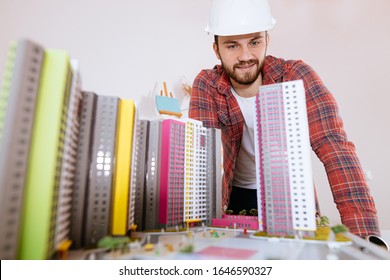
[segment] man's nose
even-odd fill
[[[249,48],[247,47],[249,46],[243,46],[242,48],[241,46],[241,50],[238,58],[240,61],[245,61],[249,60],[253,58],[252,53],[251,53]]]

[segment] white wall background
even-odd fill
[[[181,83],[185,81],[191,84],[197,73],[203,68],[209,68],[218,62],[214,56],[211,46],[213,38],[204,32],[211,0],[127,0],[34,0],[0,0],[0,75],[2,76],[8,44],[12,39],[29,38],[48,48],[66,49],[71,56],[80,62],[83,89],[95,92],[100,95],[112,95],[135,100],[142,116],[155,113],[147,103],[162,89],[162,82],[166,81],[173,94],[182,99]],[[349,137],[355,143],[363,168],[371,173],[372,178],[369,182],[377,207],[381,227],[387,234],[390,230],[390,163],[390,88],[387,82],[390,76],[390,1],[386,0],[271,0],[270,4],[278,25],[271,31],[270,54],[288,59],[302,59],[314,67],[337,99]],[[339,219],[321,163],[313,157],[315,177],[322,212],[336,223]]]

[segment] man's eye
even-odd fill
[[[256,46],[260,44],[260,41],[252,41],[251,44],[252,46]]]
[[[234,45],[228,45],[227,48],[230,49],[234,49],[238,46]]]

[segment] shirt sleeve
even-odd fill
[[[207,127],[220,128],[218,120],[217,107],[213,98],[211,94],[216,94],[217,90],[210,86],[207,80],[207,74],[204,70],[198,74],[193,83],[190,100],[189,109],[189,118],[195,119],[203,122],[203,126]]]
[[[351,232],[359,236],[376,235],[380,235],[377,217],[377,213],[373,198],[370,194],[369,188],[362,168],[358,158],[354,144],[348,140],[335,98],[325,86],[315,71],[308,65],[301,62],[291,68],[292,79],[302,79],[306,90],[306,98],[311,144],[313,150],[324,165],[335,203],[340,213],[342,223],[348,227]]]

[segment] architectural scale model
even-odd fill
[[[84,226],[86,221],[85,212],[87,192],[88,188],[89,172],[93,142],[92,131],[93,133],[96,111],[97,94],[83,91],[82,96],[79,137],[79,141],[77,149],[77,153],[75,175],[75,182],[71,200],[72,200],[70,231],[70,238],[72,241],[72,248],[80,248],[84,246]]]
[[[117,121],[117,128],[114,166],[113,175],[114,173],[112,196],[113,196],[112,203],[111,221],[110,234],[116,236],[120,235],[125,236],[128,230],[128,223],[129,221],[133,222],[129,216],[131,212],[130,203],[133,193],[130,183],[131,181],[132,165],[131,163],[133,158],[132,153],[133,148],[134,128],[136,113],[135,105],[133,100],[125,100],[121,99],[119,102],[119,107]]]
[[[290,82],[262,87],[256,101],[256,147],[259,208],[251,216],[233,217],[223,213],[221,228],[208,228],[214,219],[222,218],[221,201],[221,132],[217,129],[203,127],[201,122],[190,119],[180,119],[179,108],[171,106],[177,101],[167,102],[168,95],[157,98],[159,105],[166,106],[157,111],[165,115],[157,119],[138,119],[135,102],[112,96],[104,96],[82,90],[79,70],[66,51],[47,49],[26,39],[10,44],[0,95],[0,259],[46,259],[61,258],[70,245],[73,252],[85,252],[92,258],[160,259],[179,258],[271,259],[326,258],[353,258],[390,259],[388,252],[377,251],[372,245],[357,237],[350,236],[357,248],[350,248],[351,240],[344,237],[340,240],[331,235],[330,246],[318,246],[309,250],[295,239],[280,238],[281,242],[272,242],[250,228],[281,236],[296,235],[297,231],[311,232],[315,231],[315,207],[310,165],[308,132],[303,84],[299,81]],[[203,224],[196,227],[190,227],[191,223]],[[109,248],[99,248],[103,244],[108,244]],[[334,247],[342,248],[335,254]]]
[[[210,225],[215,218],[221,218],[221,135],[218,129],[203,127],[201,122],[191,119],[183,119],[177,114],[168,114],[152,120],[137,118],[135,102],[112,96],[104,96],[82,90],[80,76],[77,65],[72,66],[70,58],[66,51],[45,49],[27,40],[21,40],[11,46],[1,92],[0,131],[0,200],[0,242],[2,259],[51,259],[58,252],[70,246],[74,249],[85,248],[95,248],[100,240],[106,236],[124,237],[131,231],[170,230],[193,223]],[[260,201],[267,201],[263,208],[259,207],[259,228],[277,234],[288,234],[298,229],[313,230],[312,221],[312,193],[308,184],[311,180],[308,174],[305,145],[309,142],[300,137],[307,132],[301,124],[305,122],[301,112],[306,112],[300,104],[304,104],[298,83],[293,82],[285,84],[263,87],[257,101],[258,126],[258,179],[263,181],[259,190]],[[276,134],[265,134],[280,125],[284,115],[286,123],[279,127],[287,130]],[[286,102],[301,99],[289,109]],[[295,117],[290,121],[286,116],[290,113]],[[270,114],[267,110],[277,113]]]
[[[159,200],[160,170],[159,166],[161,154],[161,143],[160,139],[161,131],[161,121],[157,120],[152,120],[154,121],[150,121],[149,127],[149,131],[147,151],[146,171],[146,173],[142,176],[145,178],[144,201],[144,209],[137,209],[137,211],[144,211],[142,216],[144,220],[144,229],[150,230],[158,228],[158,218]]]
[[[182,223],[184,219],[183,212],[184,214],[185,198],[184,191],[185,169],[185,146],[186,124],[176,120],[162,120],[161,149],[160,174],[160,191],[158,223],[163,226],[171,227]]]
[[[46,49],[44,55],[38,93],[29,153],[28,165],[22,214],[21,234],[18,258],[25,259],[35,259],[48,258],[56,252],[55,241],[55,232],[57,220],[59,197],[59,188],[63,161],[63,157],[66,134],[67,115],[69,104],[71,85],[74,74],[71,67],[69,54],[65,50]]]
[[[62,249],[66,250],[70,245],[70,230],[72,202],[72,195],[75,183],[76,164],[77,154],[77,150],[79,142],[81,112],[80,111],[82,98],[81,85],[81,77],[78,69],[79,63],[75,60],[70,60],[73,74],[72,81],[70,86],[69,105],[67,113],[64,148],[61,169],[62,167],[59,185],[58,196],[58,202],[57,217],[55,233],[54,247],[57,249]]]
[[[148,155],[147,153],[148,149],[149,135],[149,127],[150,121],[146,120],[137,120],[135,125],[136,133],[134,141],[133,152],[133,169],[131,181],[131,188],[134,193],[133,198],[130,203],[130,204],[134,205],[134,209],[129,213],[129,217],[132,217],[132,221],[128,223],[137,225],[137,230],[141,231],[145,229],[144,222],[145,224],[145,219],[144,215],[145,211],[141,210],[135,211],[135,209],[144,209],[144,205],[146,204],[144,197],[146,197],[145,188],[146,190],[146,181],[145,176],[147,167],[146,164]]]
[[[310,156],[310,146],[304,86],[301,80],[263,86],[259,89],[259,94],[256,96],[254,126],[256,160],[258,209],[252,209],[257,211],[257,218],[247,212],[243,215],[224,215],[220,218],[213,219],[213,226],[254,229],[264,232],[271,236],[295,236],[298,231],[305,235],[312,236],[316,230],[315,203]]]
[[[205,223],[210,221],[208,202],[215,204],[215,201],[208,201],[207,199],[210,195],[212,187],[207,181],[207,169],[215,169],[215,163],[211,163],[210,156],[207,152],[207,144],[210,142],[207,133],[208,129],[204,128],[200,121],[192,120],[188,119],[186,123],[186,131],[185,135],[186,139],[185,146],[185,184],[184,195],[185,201],[184,216],[184,220],[194,220],[199,219]]]
[[[256,164],[258,188],[258,201],[259,229],[273,235],[285,236],[290,235],[294,236],[296,231],[311,232],[316,231],[315,203],[310,156],[310,146],[304,86],[302,80],[262,86],[256,98],[255,118],[256,156]]]
[[[134,172],[133,183],[136,190],[135,201],[136,205],[135,210],[136,223],[140,230],[150,230],[174,227],[178,225],[184,225],[186,221],[201,221],[205,223],[210,223],[212,215],[216,215],[215,206],[221,184],[216,179],[217,167],[220,163],[220,156],[216,156],[216,149],[220,151],[221,144],[215,129],[205,129],[200,122],[189,119],[165,119],[151,121],[139,120],[138,127],[137,144],[135,148],[135,162],[145,158],[146,167],[136,168]],[[145,205],[137,208],[137,205]]]
[[[0,259],[16,259],[18,254],[21,229],[22,210],[25,193],[26,176],[28,171],[27,167],[37,99],[42,65],[43,61],[44,51],[43,47],[29,40],[19,40],[21,41],[11,43],[8,50],[0,94]]]

